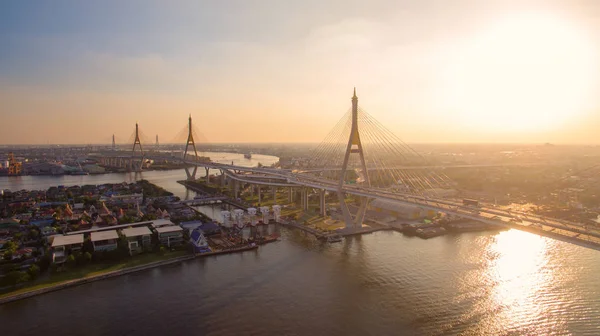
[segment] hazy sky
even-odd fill
[[[121,142],[129,139],[137,120],[148,139],[158,134],[163,142],[171,141],[185,125],[191,112],[197,127],[210,142],[320,142],[350,106],[353,85],[357,87],[359,105],[407,142],[513,142],[600,143],[600,112],[600,1],[453,0],[387,1],[318,0],[292,1],[271,0],[201,1],[0,1],[0,143],[108,143],[113,132]]]

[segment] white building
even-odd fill
[[[159,242],[163,245],[169,247],[182,244],[183,242],[183,229],[179,226],[163,226],[155,229],[158,235]]]
[[[111,230],[109,231],[104,231],[92,232],[90,235],[93,246],[95,252],[117,250],[117,242],[119,237],[116,230]]]
[[[84,239],[83,234],[76,234],[72,235],[60,235],[54,236],[51,246],[53,250],[53,263],[64,263],[69,255],[74,252],[81,250],[83,243]]]
[[[144,226],[139,227],[122,229],[121,233],[128,239],[128,248],[131,255],[139,253],[143,251],[143,248],[147,248],[151,246],[151,232],[148,227]]]

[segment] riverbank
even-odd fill
[[[188,254],[171,258],[164,260],[146,263],[138,266],[128,267],[116,270],[107,270],[102,272],[76,279],[62,281],[55,283],[40,284],[24,288],[11,292],[0,295],[0,305],[60,290],[93,282],[133,273],[154,268],[175,264],[185,261],[194,259],[240,252],[259,249],[257,245],[223,250],[210,252],[199,254]]]

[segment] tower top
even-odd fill
[[[354,89],[352,100],[353,99],[357,99],[356,90],[355,86]]]

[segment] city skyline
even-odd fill
[[[371,3],[333,1],[288,4],[268,0],[259,5],[232,1],[212,5],[180,1],[171,5],[155,2],[72,3],[0,4],[0,113],[6,126],[0,134],[0,144],[68,144],[109,143],[113,133],[126,142],[137,122],[148,137],[159,134],[162,143],[169,143],[186,124],[189,113],[209,143],[319,143],[349,108],[352,86],[356,86],[360,105],[407,143],[599,143],[594,131],[598,128],[600,32],[600,6],[592,1],[488,1],[422,2],[418,3],[386,1]]]

